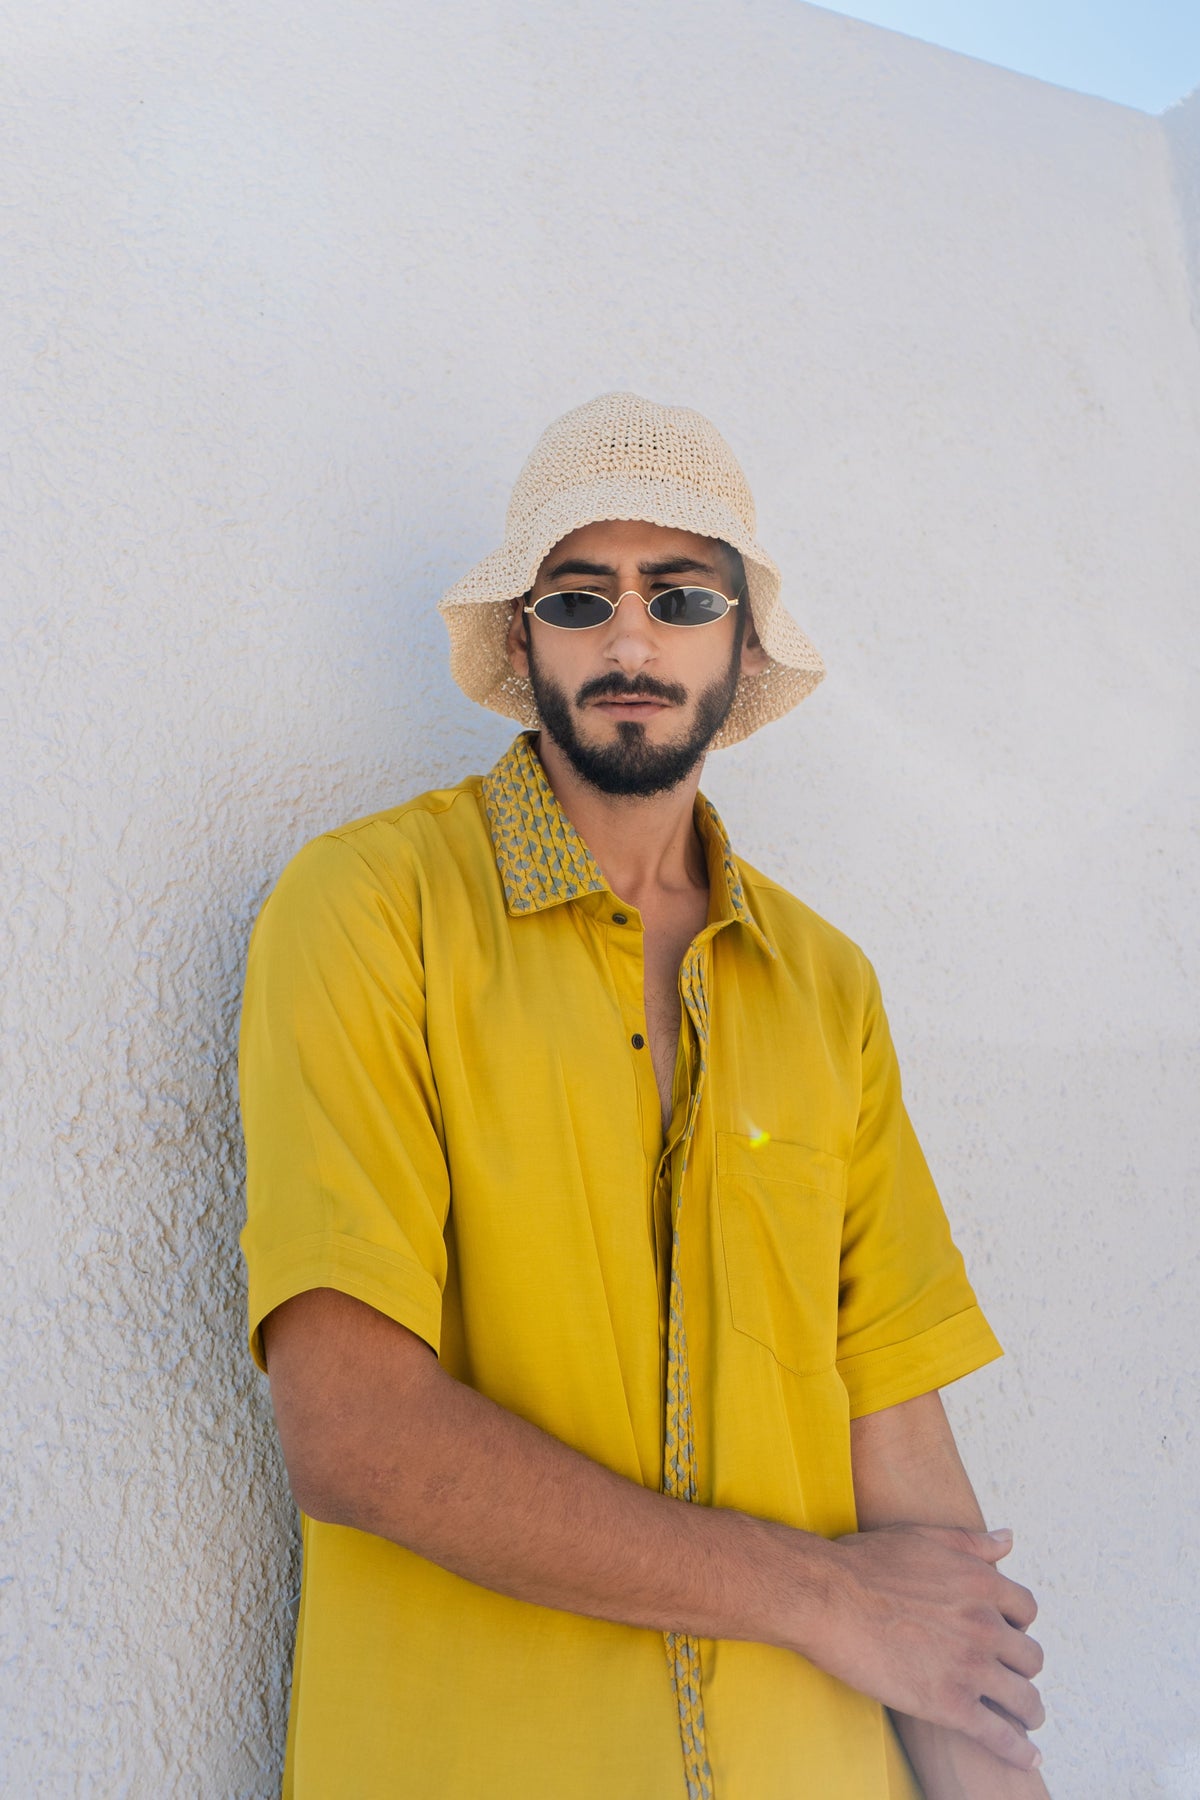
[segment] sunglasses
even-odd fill
[[[626,591],[642,601],[651,617],[664,625],[682,627],[702,626],[720,620],[738,601],[716,591],[701,587],[680,586],[657,593],[648,600],[633,590]],[[624,594],[615,602],[600,594],[583,591],[545,593],[523,609],[557,630],[586,630],[603,625],[613,617]]]

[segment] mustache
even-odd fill
[[[662,682],[644,673],[629,679],[615,670],[584,684],[577,692],[576,703],[581,706],[592,700],[607,698],[621,699],[652,698],[669,704],[684,705],[688,697],[687,689],[679,685]]]

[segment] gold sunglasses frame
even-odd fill
[[[587,593],[582,589],[555,590],[541,596],[531,604],[525,604],[523,610],[526,615],[531,614],[549,628],[572,632],[578,632],[599,628],[611,621],[623,599],[631,595],[640,600],[655,623],[674,629],[696,630],[723,619],[731,608],[738,606],[741,596],[730,597],[715,590],[693,584],[677,584],[675,588],[666,589],[648,599],[635,590],[627,590],[620,594],[615,602],[600,594],[589,594],[591,598],[605,601],[612,609],[608,617],[600,619],[591,625],[572,626],[556,624],[537,613],[536,609],[541,601],[569,593]],[[670,593],[688,590],[715,595],[726,602],[725,611],[715,617],[691,623],[661,619],[649,611],[652,603]]]

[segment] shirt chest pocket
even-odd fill
[[[784,1367],[805,1375],[829,1368],[836,1359],[839,1279],[846,1165],[839,1158],[814,1149],[771,1139],[755,1147],[751,1139],[732,1132],[717,1134],[717,1197],[733,1327],[764,1345]]]

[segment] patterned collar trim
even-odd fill
[[[522,732],[485,778],[481,789],[509,914],[524,915],[595,892],[607,892],[607,885],[593,857],[558,804],[528,734]]]
[[[738,922],[745,926],[766,954],[774,958],[777,953],[750,910],[747,902],[741,877],[728,835],[715,806],[704,795],[697,795],[695,822],[707,855],[711,895],[716,899],[716,906],[710,899],[710,913],[715,923]]]
[[[609,888],[596,862],[555,798],[529,733],[521,733],[482,782],[482,796],[509,913],[520,917]],[[741,922],[770,956],[776,953],[750,911],[729,838],[715,807],[703,796],[698,796],[694,818],[707,855],[713,900],[711,925]]]

